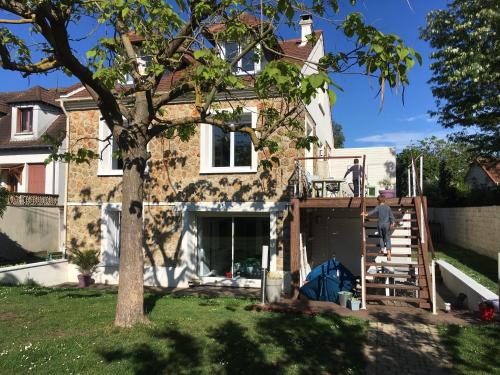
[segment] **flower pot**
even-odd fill
[[[360,300],[356,300],[350,299],[348,302],[348,306],[352,311],[356,311],[360,310],[360,305],[361,301]]]
[[[492,306],[486,306],[480,305],[479,307],[480,319],[483,321],[492,321],[494,317],[494,307]]]
[[[385,198],[393,198],[397,195],[396,194],[395,190],[391,189],[381,189],[383,190],[379,190],[379,194]]]
[[[266,280],[266,286],[265,286],[267,301],[270,303],[275,303],[280,301],[281,295],[283,279],[270,279]]]
[[[78,281],[80,289],[81,288],[88,287],[91,283],[91,275],[85,274],[80,274],[76,277],[78,277]]]
[[[347,301],[352,298],[352,293],[347,291],[341,291],[338,293],[339,299],[339,303],[342,307],[346,307],[347,309]]]

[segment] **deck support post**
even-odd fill
[[[365,263],[365,257],[363,253],[361,256],[361,309],[366,310],[366,288]]]
[[[300,242],[300,200],[294,197],[291,201],[291,214],[292,216],[290,224],[290,260],[291,282],[292,298],[298,298],[299,290],[299,278],[300,260],[299,256],[300,252],[299,250]]]

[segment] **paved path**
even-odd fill
[[[368,341],[366,349],[367,364],[366,375],[386,375],[393,374],[414,375],[427,374],[431,375],[452,374],[450,362],[447,354],[443,349],[440,343],[436,326],[415,322],[400,321],[391,323],[371,322],[368,331]]]

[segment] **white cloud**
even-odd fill
[[[422,114],[411,116],[404,118],[400,118],[399,121],[406,122],[414,122],[419,120],[423,120],[429,123],[435,123],[437,119],[430,117],[427,113],[423,113],[425,114]]]
[[[366,136],[355,139],[355,143],[368,144],[373,147],[380,146],[386,146],[395,147],[397,151],[400,151],[412,143],[430,136],[435,136],[439,138],[445,138],[450,132],[446,130],[438,130],[440,131],[426,132],[389,132],[385,133]]]

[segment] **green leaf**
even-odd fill
[[[335,105],[337,97],[335,92],[329,88],[328,93],[330,104],[333,107]]]

